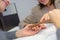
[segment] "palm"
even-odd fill
[[[42,29],[40,28],[45,28],[43,27],[38,27],[37,26],[36,31],[30,29],[29,27],[31,24],[27,26],[22,30],[24,30],[24,34],[28,36],[33,35],[37,33]]]
[[[33,35],[37,33],[37,31],[27,30],[23,30],[26,32],[23,32],[27,35]]]

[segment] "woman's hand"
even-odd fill
[[[55,24],[56,28],[60,28],[60,9],[55,9],[53,10],[48,13],[52,22]]]
[[[4,0],[4,1],[7,7],[10,3],[10,0]]]
[[[0,0],[0,12],[4,12],[5,8],[10,4],[10,0]]]
[[[37,27],[32,27],[32,29],[30,29],[30,26],[34,24],[30,24],[28,25],[21,30],[18,30],[16,33],[16,37],[21,37],[34,35],[40,31],[41,30],[45,28],[42,24],[40,26],[42,27],[35,26]]]
[[[47,22],[51,19],[50,18],[48,14],[47,12],[46,14],[44,14],[40,20],[41,23]]]

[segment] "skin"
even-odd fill
[[[1,8],[0,6],[0,12],[3,12],[6,7],[10,4],[10,0],[3,0],[5,1],[1,0],[0,0],[0,4]]]
[[[10,0],[4,0],[7,6],[10,4]]]
[[[22,29],[17,31],[16,33],[16,37],[19,38],[20,37],[24,37],[34,35],[38,33],[40,31],[46,27],[41,24],[42,27],[39,27],[37,26],[31,29],[28,27],[34,24],[28,24],[27,26]]]
[[[40,3],[45,5],[50,4],[49,1],[51,0],[38,0],[39,3],[40,1]]]
[[[56,28],[60,28],[60,9],[55,9],[45,14],[45,15],[44,14],[40,21],[43,22],[43,19],[46,19],[46,20],[44,20],[45,21],[51,20],[52,23],[54,23],[55,26],[56,26]],[[49,17],[49,19],[48,18],[46,19],[46,16],[48,16]],[[45,15],[47,15],[45,16]]]

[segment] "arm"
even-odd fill
[[[51,11],[47,13],[46,13],[45,17],[44,14],[40,21],[41,22],[47,22],[45,21],[51,20],[51,22],[55,24],[56,28],[60,28],[60,10],[59,9],[55,9]]]

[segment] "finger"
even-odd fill
[[[37,33],[42,30],[46,28],[43,24],[40,24],[40,26],[36,26],[33,31],[35,33]]]
[[[46,22],[48,16],[47,15],[46,13],[45,16],[44,14],[40,21],[41,22]]]
[[[30,30],[34,31],[37,31],[37,27],[34,27]]]
[[[35,31],[39,30],[39,27],[37,26],[33,27],[32,26],[31,30]]]
[[[32,25],[34,24],[29,24],[25,26],[24,29],[28,29],[29,30],[31,25]]]
[[[44,22],[45,18],[43,16],[40,21],[40,22]]]
[[[42,27],[41,29],[46,29],[46,27]]]
[[[45,21],[48,21],[49,20],[49,16],[47,15],[45,19]]]
[[[34,24],[29,24],[27,25],[25,26],[27,27],[32,26]]]
[[[46,14],[45,19],[42,21],[46,22],[50,19],[49,18],[48,14]]]
[[[40,30],[41,32],[41,27],[39,28],[38,26],[33,28],[35,29],[33,30],[32,30],[35,34],[39,32]]]
[[[36,32],[38,32],[42,30],[42,27],[40,26],[35,26],[37,27]]]
[[[44,24],[40,24],[40,27],[41,29],[45,29],[46,28]]]
[[[40,28],[36,31],[37,34],[40,30],[41,32],[41,28]]]
[[[48,15],[48,19],[50,19],[49,14]]]

